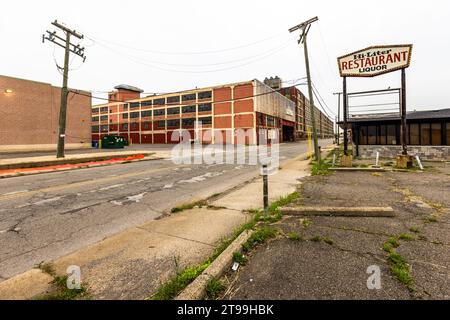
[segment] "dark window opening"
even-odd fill
[[[168,129],[169,127],[173,128],[176,127],[174,128],[179,128],[180,126],[180,120],[178,119],[174,120],[169,120],[168,119],[167,124]]]
[[[376,145],[377,143],[377,127],[375,126],[368,126],[367,134],[368,138],[368,145]]]
[[[182,113],[195,113],[196,111],[196,106],[194,105],[190,105],[192,106],[186,106],[182,107]]]
[[[192,101],[196,100],[196,95],[195,93],[193,94],[187,94],[182,96],[182,100],[183,102],[186,101]]]
[[[101,107],[100,110],[100,112],[104,113],[102,112],[108,112],[109,110],[109,108],[107,107]]]
[[[168,115],[172,115],[179,114],[180,112],[180,108],[176,107],[177,108],[171,108],[167,109],[167,113]]]
[[[171,96],[173,97],[168,97],[167,99],[167,103],[169,104],[173,104],[181,102],[180,101],[180,97],[178,96]]]
[[[410,124],[409,127],[409,143],[407,144],[414,145],[420,145],[420,139],[419,124]]]
[[[100,119],[100,121],[107,121],[108,120],[108,116],[106,114],[105,116],[101,116]]]
[[[161,121],[156,121],[155,124],[155,129],[165,129],[166,122],[163,120]]]
[[[138,112],[131,112],[130,114],[130,118],[136,119],[134,118],[139,118],[140,113]]]
[[[143,130],[150,130],[151,126],[151,123],[149,122],[143,122]]]
[[[155,112],[153,113],[155,117],[158,116],[164,116],[165,114],[165,109],[158,109],[153,111]]]
[[[99,126],[93,126],[91,127],[92,133],[98,133],[99,131]]]
[[[128,119],[129,117],[128,113],[123,113],[122,116],[123,119]]]
[[[141,104],[142,107],[152,106],[152,100],[148,100],[146,101],[142,101]]]
[[[101,128],[101,132],[108,132],[108,125],[102,125]]]
[[[131,103],[130,104],[130,109],[135,109],[140,107],[140,103],[138,102],[133,102]]]
[[[182,127],[184,128],[189,127],[193,127],[194,125],[194,123],[196,119],[194,118],[190,118],[186,119],[182,119]]]
[[[212,104],[210,103],[206,103],[208,104],[199,104],[198,107],[198,111],[200,112],[204,112],[211,111],[212,109]]]
[[[204,125],[208,125],[212,124],[212,117],[202,117],[204,118],[199,118],[199,122],[203,123],[201,124]]]
[[[205,91],[203,92],[199,92],[198,95],[198,99],[210,99],[212,96],[212,91]]]
[[[152,111],[150,110],[146,110],[148,111],[142,111],[141,113],[141,117],[151,117],[152,115]]]
[[[158,98],[160,99],[156,99],[153,101],[153,105],[165,105],[165,98]]]
[[[92,122],[96,122],[99,121],[99,117],[98,116],[96,117],[92,117]]]

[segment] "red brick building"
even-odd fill
[[[61,89],[45,83],[9,77],[0,75],[0,152],[51,150],[56,150],[59,120],[59,113]],[[89,92],[82,92],[83,96],[69,92],[68,101],[66,139],[66,148],[91,148],[90,122],[91,118],[91,98]]]
[[[260,133],[270,136],[274,133],[269,130],[276,128],[280,130],[279,137],[281,141],[294,139],[295,117],[295,103],[258,80],[243,82],[223,85],[141,98],[142,90],[134,87],[123,85],[115,87],[116,91],[110,92],[108,104],[92,106],[92,139],[97,140],[106,134],[121,135],[134,144],[178,143],[178,139],[172,139],[174,131],[187,130],[191,133],[191,137],[206,143],[216,142],[221,137],[229,143],[238,143],[236,133],[238,129],[244,129],[247,135],[245,143],[256,144]],[[196,122],[202,122],[202,129],[199,136],[194,135]]]

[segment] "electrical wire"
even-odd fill
[[[126,55],[115,50],[104,46],[104,47],[108,49],[112,52],[116,54],[124,57],[138,64],[163,71],[179,73],[195,74],[210,73],[232,70],[260,61],[281,51],[287,47],[290,43],[286,43],[284,46],[277,48],[271,50],[271,52],[264,55],[257,59],[252,60],[245,63],[240,64],[233,66],[222,68],[207,70],[180,70],[161,67],[157,65],[149,63],[138,58],[132,56]]]
[[[320,105],[321,99],[323,103],[331,114],[336,117],[337,115],[331,110],[322,97],[316,87],[312,81],[312,85],[313,91],[314,93],[315,91],[316,97],[318,100]],[[329,116],[327,112],[324,110],[325,114],[326,112],[328,116]],[[317,96],[318,94],[318,98]],[[322,107],[323,109],[323,106]]]
[[[277,38],[281,35],[281,33],[270,37],[253,42],[243,45],[228,48],[213,50],[205,51],[189,52],[167,51],[159,51],[133,47],[107,40],[91,36],[93,35],[84,35],[90,40],[94,42],[97,41],[97,42],[101,41],[116,46],[133,50],[138,51],[156,54],[171,55],[202,55],[218,53],[227,52],[236,50],[252,46],[268,41],[272,39]]]
[[[283,46],[291,42],[286,40],[286,42],[276,47],[258,54],[237,59],[231,60],[215,63],[189,64],[173,63],[161,62],[163,61],[147,60],[147,59],[131,55],[118,51],[104,44],[98,42],[97,44],[109,50],[122,55],[130,57],[134,59],[140,60],[140,61],[152,64],[169,66],[180,67],[193,67],[191,68],[198,67],[203,68],[209,66],[217,66],[231,64],[238,62],[249,60],[262,56],[263,56],[283,47]]]

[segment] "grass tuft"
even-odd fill
[[[291,240],[296,241],[302,241],[303,239],[303,238],[299,233],[295,232],[292,232],[288,234],[288,238]]]
[[[252,249],[258,245],[265,243],[268,240],[275,237],[277,233],[277,230],[273,228],[267,227],[263,227],[254,232],[246,242],[242,245],[244,252],[248,252]]]
[[[399,237],[400,240],[409,241],[413,241],[417,239],[412,235],[407,233],[403,234],[402,233]]]
[[[225,290],[225,286],[223,282],[222,281],[215,278],[213,278],[209,280],[206,287],[206,292],[208,299],[214,300],[218,298],[223,291]]]
[[[248,261],[246,257],[240,252],[235,252],[233,255],[233,261],[239,263],[241,265],[245,265],[247,262]]]
[[[319,164],[317,161],[316,161],[312,163],[312,168],[311,172],[312,176],[315,176],[322,175],[322,176],[331,174],[332,172],[330,169],[332,165],[329,163],[322,160]]]
[[[402,256],[397,253],[391,253],[388,258],[388,262],[390,263],[390,269],[391,271],[401,283],[405,285],[411,292],[415,292],[414,280],[410,274],[409,266],[406,260]]]

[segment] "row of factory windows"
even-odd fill
[[[187,113],[196,113],[197,108],[199,112],[208,112],[212,111],[212,103],[206,103],[204,104],[198,104],[198,107],[195,105],[185,106],[181,107],[176,107],[164,109],[146,110],[139,112],[122,113],[122,119],[135,118],[139,118],[139,116],[144,117],[152,117],[152,112],[155,117],[157,116],[174,115],[180,114],[180,112],[184,114]],[[92,117],[92,122],[103,121],[108,121],[108,115],[103,115],[101,116],[96,116]]]
[[[191,128],[195,126],[196,118],[189,118],[187,119],[180,119],[166,120],[154,121],[152,127],[152,122],[148,121],[142,123],[141,130],[152,130],[152,128],[155,130],[163,130],[167,128],[176,129],[180,129],[180,124],[182,128]],[[99,126],[95,125],[91,127],[92,133],[104,132],[113,131],[118,131],[119,127],[115,124],[113,129],[112,126],[107,125],[103,125]],[[128,131],[129,129],[139,131],[139,123],[134,123],[130,124],[124,123],[120,125],[120,131]],[[212,117],[202,117],[204,118],[199,118],[199,122],[203,125],[212,125]]]
[[[450,122],[431,122],[433,123],[426,122],[424,123],[412,123],[407,125],[407,145],[431,145],[435,146],[446,145],[450,145]],[[359,126],[357,130],[359,131],[357,144],[362,145],[397,145],[401,143],[400,139],[401,135],[400,131],[401,129],[400,125],[396,124],[391,124],[389,125],[377,125]]]
[[[138,102],[123,103],[123,106],[125,110],[131,109],[135,109],[140,107],[157,106],[163,106],[167,104],[171,105],[176,104],[183,103],[191,101],[196,101],[198,96],[198,100],[206,100],[212,98],[212,91],[203,91],[205,92],[193,93],[189,94],[172,96],[165,98],[159,98],[150,100],[146,100]],[[98,108],[91,109],[93,114],[99,113],[108,112],[108,107],[102,107]]]

